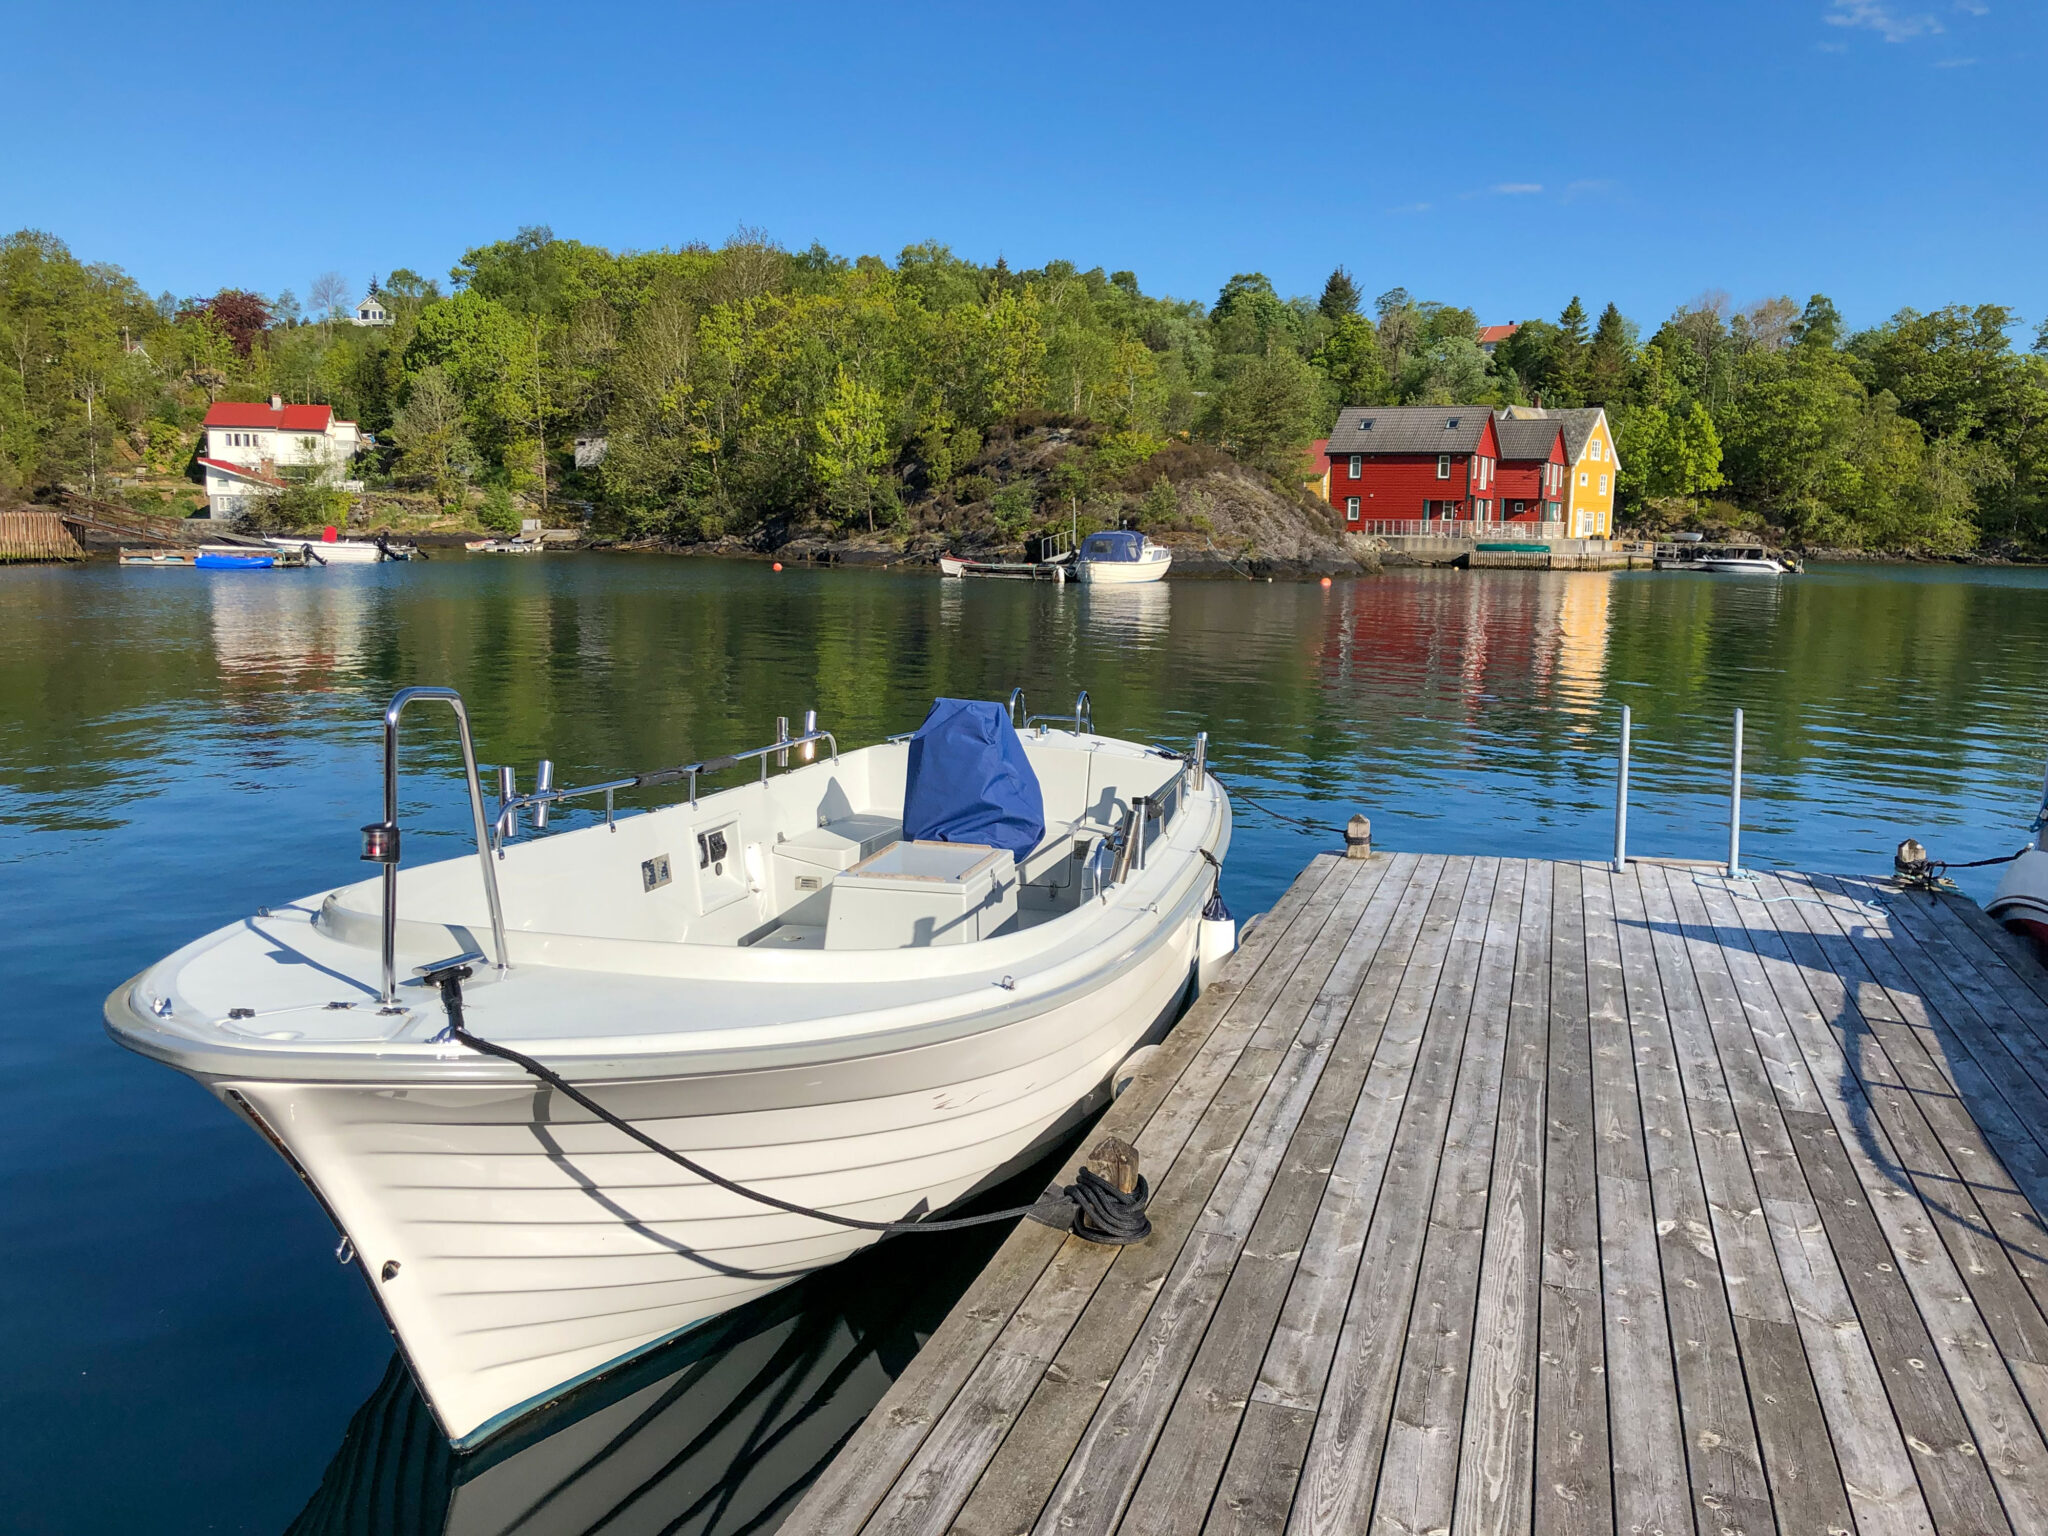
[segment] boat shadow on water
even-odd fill
[[[381,1382],[355,1413],[319,1485],[286,1536],[379,1536],[383,1533],[443,1533],[447,1536],[552,1536],[589,1532],[725,1536],[772,1531],[935,1329],[1005,1237],[1008,1225],[891,1239],[749,1304],[522,1419],[471,1453],[452,1449],[395,1352]],[[1057,1171],[1081,1133],[1075,1132],[1028,1170],[974,1200],[961,1214],[1029,1201]]]

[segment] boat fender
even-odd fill
[[[1206,849],[1202,854],[1218,871],[1218,882],[1202,911],[1197,940],[1196,996],[1208,989],[1217,970],[1237,948],[1237,924],[1220,894],[1220,863]]]
[[[1152,1226],[1142,1213],[1149,1200],[1149,1184],[1139,1175],[1128,1193],[1085,1166],[1074,1184],[1050,1187],[1031,1205],[941,1220],[887,1222],[854,1218],[788,1201],[748,1187],[718,1173],[663,1143],[610,1111],[547,1066],[509,1047],[474,1036],[465,1027],[461,983],[473,974],[468,964],[454,962],[421,972],[421,981],[439,991],[449,1023],[431,1043],[453,1042],[510,1063],[549,1086],[634,1141],[711,1184],[759,1204],[843,1227],[885,1234],[942,1232],[1012,1221],[1024,1216],[1095,1242],[1123,1246],[1148,1237]]]

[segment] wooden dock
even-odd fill
[[[1102,1128],[1137,1144],[1154,1185],[1151,1239],[1115,1250],[1023,1222],[790,1516],[788,1532],[1122,1532],[1797,1533],[2048,1533],[2048,972],[1971,904],[1866,880],[1781,875],[1734,883],[1703,869],[1381,854],[1314,861],[1106,1115]]]

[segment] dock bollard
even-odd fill
[[[1346,857],[1361,860],[1369,858],[1372,854],[1371,827],[1370,819],[1360,813],[1350,819],[1345,831]]]
[[[1141,1172],[1140,1154],[1135,1147],[1114,1136],[1107,1136],[1090,1151],[1086,1160],[1086,1166],[1122,1194],[1128,1195],[1136,1190]]]

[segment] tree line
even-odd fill
[[[1604,405],[1621,448],[1623,513],[1641,525],[1699,515],[1767,525],[1797,544],[1960,551],[1989,540],[2036,548],[2048,538],[2048,324],[2021,350],[2015,313],[1997,304],[1902,311],[1877,327],[1851,332],[1825,296],[1734,307],[1719,294],[1683,306],[1647,337],[1611,303],[1593,318],[1578,299],[1482,351],[1476,312],[1392,288],[1371,301],[1342,267],[1316,296],[1282,297],[1262,273],[1234,275],[1208,304],[1145,293],[1132,271],[976,264],[930,242],[885,259],[786,250],[750,230],[714,247],[617,253],[534,229],[468,251],[443,282],[403,268],[370,285],[392,321],[381,328],[346,323],[356,292],[328,273],[308,293],[152,297],[116,266],[81,262],[55,237],[26,230],[0,240],[0,490],[98,486],[114,465],[142,459],[168,473],[191,458],[196,425],[211,401],[272,395],[330,404],[376,439],[364,474],[455,504],[580,503],[620,535],[700,539],[798,521],[872,530],[992,508],[998,521],[1029,526],[1035,504],[991,466],[997,445],[1022,422],[1087,427],[1064,470],[1066,500],[1131,477],[1176,439],[1210,443],[1255,470],[1298,481],[1306,447],[1347,403]],[[570,451],[576,438],[604,439],[603,461],[578,470]]]

